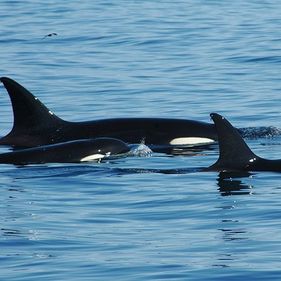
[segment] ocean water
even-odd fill
[[[218,158],[218,147],[177,155],[154,153],[148,157],[130,157],[102,163],[34,165],[23,167],[0,165],[0,280],[6,280],[166,280],[281,280],[281,191],[280,174],[271,172],[233,173],[199,172],[194,168],[210,166]],[[280,103],[281,79],[281,2],[276,0],[260,1],[218,1],[214,0],[188,1],[112,1],[74,1],[10,0],[0,2],[0,76],[7,76],[19,81],[61,118],[77,121],[117,117],[160,117],[181,118],[210,121],[209,114],[214,111],[224,115],[236,126],[250,129],[255,135],[247,139],[248,144],[258,155],[272,159],[280,158],[281,134],[259,134],[261,127],[281,129]],[[0,132],[3,136],[11,129],[13,120],[11,106],[5,88],[0,86]]]

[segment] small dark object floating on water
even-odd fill
[[[57,36],[59,34],[55,33],[50,33],[46,35],[41,39],[45,39],[47,37]]]

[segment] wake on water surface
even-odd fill
[[[270,138],[281,135],[281,129],[278,128],[273,126],[261,126],[259,127],[251,127],[239,128],[239,131],[243,137],[244,138],[250,139],[265,138]]]

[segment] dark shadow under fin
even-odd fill
[[[216,163],[212,165],[209,169],[212,170],[246,170],[249,165],[250,164],[260,158],[254,154],[245,142],[239,133],[237,129],[232,126],[224,117],[216,113],[213,113],[210,115],[215,124],[218,136],[219,149],[220,151],[219,158]]]
[[[60,126],[64,121],[55,115],[31,93],[26,89],[18,83],[11,79],[6,77],[1,77],[0,80],[5,87],[10,97],[12,105],[14,116],[14,122],[13,127],[10,133],[6,136],[0,140],[1,145],[10,138],[20,135],[37,135],[37,133],[44,132],[45,129],[54,128],[54,129]]]

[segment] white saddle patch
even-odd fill
[[[170,141],[170,144],[173,145],[198,145],[209,144],[214,143],[214,140],[208,138],[198,137],[179,137],[181,138],[176,138]]]

